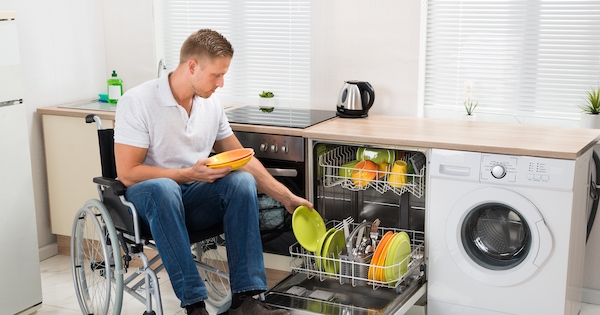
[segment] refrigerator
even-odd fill
[[[0,315],[31,314],[41,307],[42,295],[36,221],[29,141],[29,135],[25,104],[23,104],[22,77],[17,32],[16,12],[0,12],[0,272],[2,276],[0,282]]]

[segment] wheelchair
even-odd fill
[[[102,177],[97,177],[92,180],[97,186],[99,199],[89,199],[77,213],[74,219],[70,244],[72,272],[77,299],[83,314],[120,315],[124,291],[144,304],[146,308],[144,315],[162,315],[163,312],[157,273],[165,268],[158,254],[150,260],[144,252],[144,248],[156,250],[149,228],[139,219],[134,205],[125,199],[126,187],[117,179],[114,152],[114,129],[103,129],[99,116],[89,115],[85,118],[86,123],[97,123],[102,172]],[[221,313],[228,309],[231,301],[227,261],[223,256],[223,228],[221,223],[208,229],[198,232],[190,233],[190,244],[197,267],[206,285],[208,298],[205,302],[211,305]],[[138,258],[142,265],[125,278],[131,262]]]

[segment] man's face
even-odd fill
[[[231,57],[219,57],[212,60],[206,60],[196,63],[192,76],[192,80],[191,84],[195,94],[203,98],[209,98],[216,90],[216,89],[224,86],[224,76],[228,70],[231,61]]]

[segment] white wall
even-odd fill
[[[97,93],[104,93],[106,89],[106,80],[112,69],[117,70],[124,83],[126,89],[156,76],[155,54],[153,46],[152,5],[151,1],[137,0],[119,1],[113,0],[92,0],[88,1],[68,0],[51,1],[39,0],[0,0],[0,11],[16,11],[22,67],[24,79],[24,102],[28,111],[32,165],[38,234],[38,243],[41,249],[52,245],[56,240],[55,236],[51,233],[41,118],[36,112],[37,108],[97,97]],[[65,135],[67,142],[70,135]]]
[[[421,1],[415,0],[382,0],[378,1],[334,0],[332,1],[313,1],[311,5],[312,12],[311,19],[312,34],[311,51],[311,108],[335,110],[338,94],[345,81],[350,80],[368,81],[375,89],[375,102],[369,113],[408,116],[418,116],[418,80]]]

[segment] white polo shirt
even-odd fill
[[[114,142],[148,149],[144,164],[166,168],[183,168],[192,166],[198,159],[208,157],[215,141],[225,139],[233,134],[222,106],[218,98],[213,95],[207,99],[195,95],[191,112],[189,116],[184,108],[178,105],[172,94],[168,80],[168,75],[163,75],[161,78],[149,81],[127,91],[118,101],[114,131]]]

